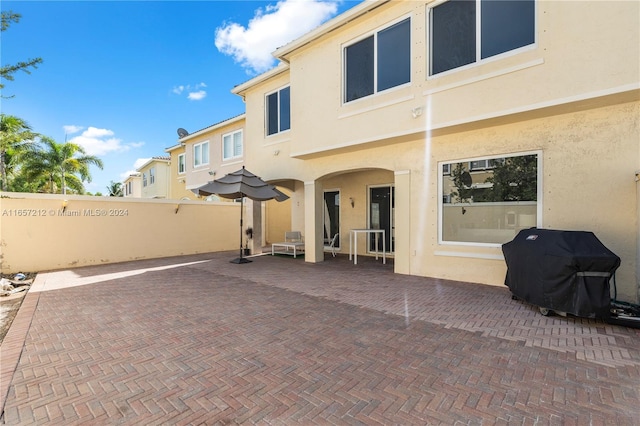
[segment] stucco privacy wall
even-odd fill
[[[135,199],[90,197],[86,196],[4,193],[0,194],[0,272],[13,273],[21,271],[39,271],[152,258],[238,249],[239,245],[239,203],[206,203],[194,201],[143,200]],[[66,209],[62,212],[64,200],[68,200]]]

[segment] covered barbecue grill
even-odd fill
[[[550,310],[591,318],[609,318],[611,301],[609,281],[620,264],[620,258],[604,246],[592,232],[551,230],[532,228],[520,231],[512,241],[503,245],[502,249],[507,266],[507,272],[505,282],[514,296],[540,307],[544,314]]]

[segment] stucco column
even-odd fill
[[[245,229],[250,226],[253,230],[253,236],[249,243],[249,246],[251,250],[251,254],[258,254],[262,253],[263,239],[262,214],[262,201],[252,201],[251,203],[247,203],[247,216],[250,221],[250,223],[245,226]]]
[[[394,172],[395,198],[394,202],[395,208],[395,243],[394,272],[404,274],[410,274],[411,251],[410,248],[411,241],[410,204],[410,179],[411,175],[409,170],[404,170]]]
[[[305,222],[305,232],[304,236],[305,240],[305,261],[315,263],[324,261],[323,219],[323,187],[321,183],[316,181],[305,182],[304,200]]]

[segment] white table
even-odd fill
[[[353,242],[353,256],[354,264],[357,264],[357,237],[360,232],[366,235],[375,234],[376,260],[378,259],[378,242],[379,234],[383,235],[382,236],[383,248],[382,252],[383,260],[383,264],[386,264],[386,246],[385,229],[351,229],[349,237],[349,260],[353,259],[352,258],[352,240]]]

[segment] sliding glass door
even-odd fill
[[[383,186],[379,187],[369,187],[369,228],[376,229],[385,229],[385,243],[387,252],[394,252],[394,230],[395,226],[394,219],[394,186]],[[369,251],[376,251],[375,240],[375,235],[371,234],[369,238]],[[378,244],[377,251],[382,251],[383,246],[382,239],[378,236]]]

